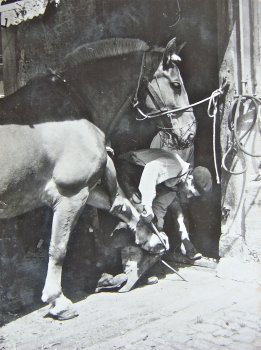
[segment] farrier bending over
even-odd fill
[[[183,253],[187,255],[190,259],[197,259],[201,257],[189,239],[189,235],[184,222],[184,217],[178,196],[181,192],[188,199],[194,196],[199,196],[210,191],[212,187],[212,180],[211,175],[207,168],[199,166],[192,170],[190,164],[181,159],[180,155],[176,152],[171,152],[163,150],[149,149],[150,153],[156,152],[158,157],[146,163],[140,179],[139,189],[141,196],[141,201],[143,208],[142,218],[149,223],[156,215],[157,223],[157,227],[159,231],[163,231],[164,222],[164,218],[167,212],[168,208],[174,207],[175,209],[179,226],[179,234],[182,242],[181,249]]]

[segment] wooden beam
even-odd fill
[[[16,30],[15,26],[10,28],[1,28],[2,40],[2,48],[3,64],[4,68],[3,72],[4,90],[4,95],[8,95],[12,93],[17,90],[17,71],[16,48]]]
[[[250,13],[252,28],[252,36],[251,40],[252,44],[252,60],[253,74],[252,78],[253,82],[253,93],[257,95],[261,99],[261,82],[260,80],[261,74],[261,28],[260,24],[261,18],[261,1],[255,0],[251,0],[250,5]]]

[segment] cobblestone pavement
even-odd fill
[[[23,350],[47,349],[68,350],[78,349],[99,350],[146,350],[150,349],[161,350],[209,350],[213,349],[240,350],[256,350],[261,349],[261,287],[254,283],[239,282],[217,278],[213,270],[198,268],[183,268],[180,272],[189,282],[180,281],[176,275],[168,275],[156,285],[142,287],[125,294],[105,293],[90,296],[84,300],[76,304],[80,316],[70,321],[60,322],[43,317],[48,309],[44,308],[17,320],[3,327],[0,339],[0,350],[14,349]]]

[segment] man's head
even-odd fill
[[[194,183],[195,187],[197,190],[201,195],[207,193],[208,193],[212,190],[212,186],[213,182],[212,181],[212,177],[210,172],[206,167],[200,166],[198,166],[194,168],[193,173]]]
[[[212,189],[212,178],[211,174],[207,168],[202,166],[196,166],[190,175],[189,173],[184,184],[185,185],[185,189],[187,193],[187,197],[189,198],[193,196],[197,196],[202,195],[209,193]]]

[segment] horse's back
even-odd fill
[[[52,80],[52,76],[44,76],[35,78],[13,93],[0,100],[0,125],[13,124],[28,125],[41,124],[39,123],[65,120],[74,119],[79,117],[79,111],[78,107],[71,97],[70,92],[67,88],[64,82],[56,79]]]

